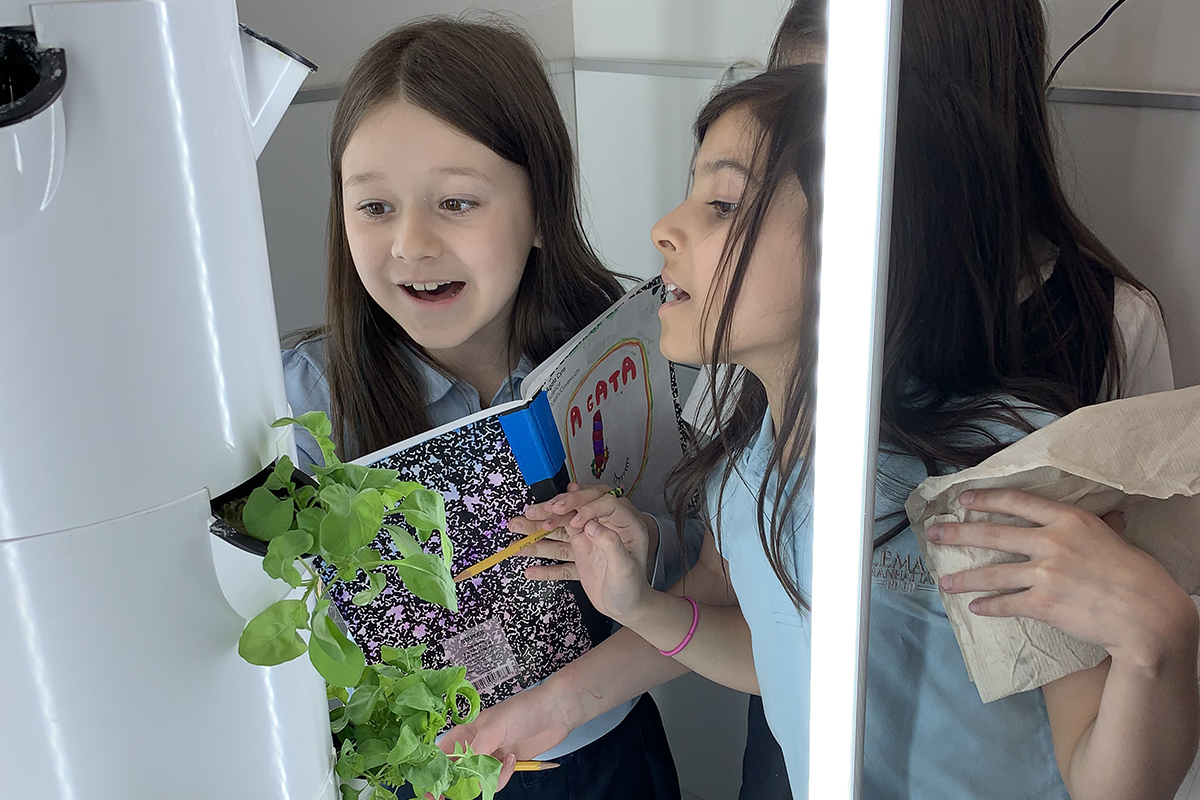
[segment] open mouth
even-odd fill
[[[415,299],[427,302],[436,302],[455,297],[465,288],[465,282],[459,281],[434,281],[436,282],[412,283],[406,283],[402,284],[405,291]]]
[[[687,292],[672,284],[668,283],[664,285],[668,294],[668,302],[682,302],[690,299],[690,295]]]

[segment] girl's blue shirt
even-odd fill
[[[870,608],[863,793],[865,800],[1070,800],[1055,760],[1045,704],[1040,688],[984,705],[970,680],[936,586],[926,569],[912,529],[908,528],[874,551]],[[755,664],[768,722],[783,750],[794,797],[807,797],[811,637],[808,614],[797,610],[768,563],[757,533],[756,499],[774,443],[773,424],[768,412],[755,439],[741,456],[723,495],[716,476],[709,482],[710,520],[720,514],[720,550],[729,563],[731,579],[752,634]],[[876,503],[876,538],[886,533],[903,514],[905,498],[928,474],[919,459],[893,454],[879,455]],[[787,521],[793,533],[786,566],[808,597],[812,579],[811,472],[801,487]],[[1006,444],[1025,435],[1009,426],[991,425],[987,430]],[[1031,409],[1022,414],[1033,426],[1044,426],[1054,417]],[[772,479],[767,499],[772,498],[777,479]],[[848,522],[847,536],[856,532]]]
[[[325,376],[325,354],[323,337],[317,337],[302,342],[293,349],[283,350],[282,357],[287,399],[295,417],[314,410],[330,414],[330,397],[328,381]],[[481,401],[478,391],[468,383],[450,378],[420,359],[413,357],[412,362],[419,376],[426,413],[431,427],[439,427],[481,410]],[[492,406],[518,399],[522,381],[533,368],[526,358],[519,365],[502,384],[491,401]],[[310,465],[323,463],[319,449],[314,439],[307,432],[296,428],[296,439],[300,465],[307,470]]]

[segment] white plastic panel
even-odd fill
[[[251,134],[256,158],[260,155],[299,88],[312,71],[307,65],[248,33],[242,32],[240,36],[244,66],[247,106],[251,124]]]
[[[61,96],[47,108],[38,114],[20,123],[0,128],[0,188],[0,235],[17,230],[47,207],[52,200],[62,174],[66,144],[62,100]]]
[[[0,679],[6,703],[0,727],[0,782],[5,797],[51,800],[122,800],[135,797],[246,798],[260,800],[333,800],[337,793],[327,779],[333,764],[323,682],[305,658],[271,669],[246,664],[235,651],[243,620],[226,603],[214,571],[208,529],[208,495],[202,492],[142,514],[81,529],[15,541],[0,541]]]
[[[136,512],[207,487],[215,494],[238,484],[270,462],[278,434],[266,425],[286,410],[252,143],[239,77],[242,54],[233,0],[198,2],[118,2],[37,5],[35,12],[40,45],[65,49],[69,74],[62,100],[69,148],[57,192],[47,208],[22,227],[0,235],[0,376],[0,417],[10,422],[0,448],[0,540],[63,530]],[[88,476],[64,494],[55,478],[64,467]]]

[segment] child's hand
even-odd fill
[[[604,485],[584,487],[571,483],[567,492],[545,503],[529,506],[524,517],[516,517],[509,522],[509,529],[516,534],[529,535],[539,529],[561,528],[523,551],[522,555],[554,560],[560,564],[531,566],[526,569],[526,578],[533,580],[580,580],[579,572],[575,564],[575,555],[567,529],[572,526],[579,531],[589,519],[598,519],[618,535],[631,555],[645,566],[652,563],[651,554],[657,552],[658,525],[651,516],[642,513],[627,500],[612,496],[610,487]]]
[[[516,532],[524,531],[526,525],[537,524],[543,527],[562,526],[567,534],[572,562],[560,566],[547,568],[529,568],[527,575],[534,579],[543,570],[552,571],[548,577],[555,579],[565,575],[580,580],[585,591],[599,611],[624,624],[643,608],[644,602],[653,592],[646,577],[650,534],[642,514],[625,499],[615,497],[603,487],[578,488],[572,490],[546,503],[527,508],[525,520],[516,520],[509,527]]]
[[[1005,592],[994,596],[977,598],[968,606],[974,614],[997,617],[1018,616],[1040,620],[1076,638],[1104,647],[1114,659],[1130,659],[1134,664],[1153,666],[1181,639],[1180,631],[1196,625],[1196,613],[1189,598],[1156,560],[1119,537],[1125,526],[1119,513],[1108,514],[1103,520],[1074,506],[1053,502],[1017,490],[978,490],[965,492],[959,499],[964,508],[1019,517],[1040,527],[1024,528],[988,523],[944,523],[929,527],[927,538],[939,546],[972,546],[1027,556],[1028,561],[988,566],[944,576],[939,583],[946,593]]]
[[[455,744],[460,742],[469,745],[475,753],[492,755],[503,763],[498,788],[503,789],[511,777],[516,759],[527,760],[548,751],[562,742],[578,722],[568,718],[569,711],[546,683],[523,691],[495,706],[484,710],[472,722],[452,728],[438,742],[438,746],[448,754],[453,752]]]

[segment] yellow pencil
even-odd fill
[[[484,559],[455,576],[453,580],[457,583],[471,578],[507,559],[519,553],[528,547],[540,541],[561,528],[549,529],[541,529],[532,534],[526,536],[491,556]],[[619,498],[623,495],[623,490],[619,487],[606,493]]]
[[[553,762],[525,761],[516,761],[514,771],[517,772],[526,772],[547,770],[557,768],[560,764]]]
[[[542,540],[556,530],[561,530],[561,527],[549,530],[541,529],[532,534],[524,537],[493,555],[486,558],[455,576],[453,581],[457,583],[469,579],[492,567],[504,560],[517,554],[526,548]]]

